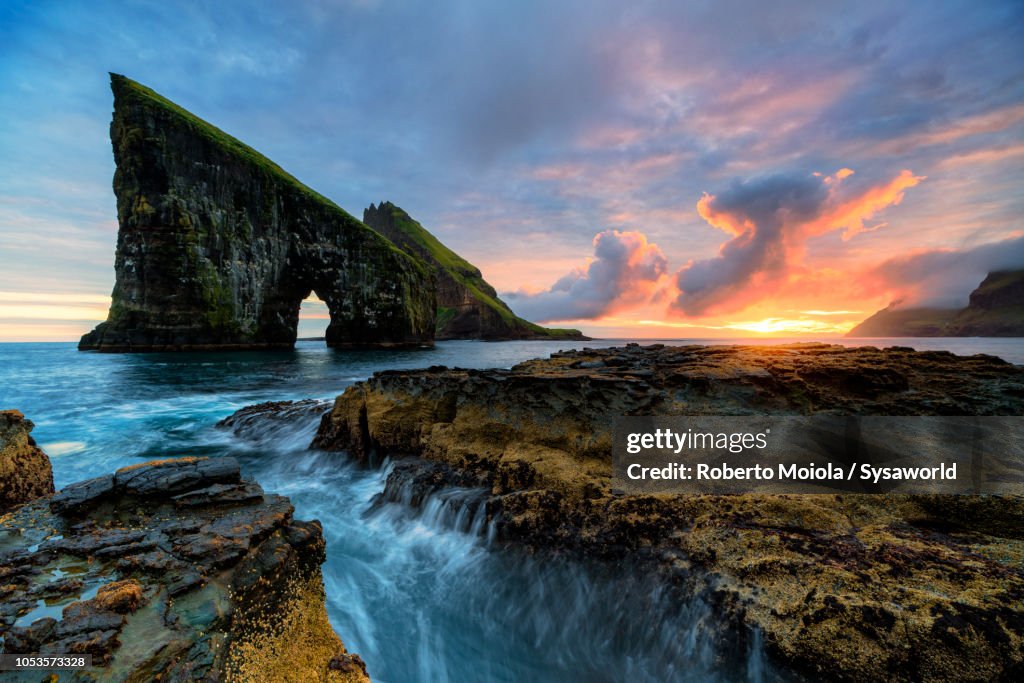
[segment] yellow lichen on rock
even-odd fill
[[[272,612],[261,611],[247,616],[239,637],[231,644],[227,655],[226,678],[227,683],[264,683],[270,681],[277,683],[361,683],[370,681],[360,656],[347,653],[342,642],[331,627],[326,612],[324,590],[321,577],[317,575],[301,579],[290,579],[283,590],[284,605],[275,605]]]
[[[101,609],[123,614],[133,612],[143,603],[143,589],[140,583],[132,578],[120,581],[113,582],[100,587],[92,601]]]
[[[51,464],[48,457],[36,444],[30,433],[35,425],[17,410],[0,410],[0,514],[13,507],[30,501],[53,492],[54,488]]]

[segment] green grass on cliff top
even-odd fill
[[[171,112],[187,122],[197,133],[221,146],[234,155],[241,157],[318,200],[333,207],[353,220],[357,220],[335,203],[304,184],[261,153],[151,89],[122,75],[111,73],[111,80],[115,93],[137,98]]]
[[[1024,280],[1024,269],[1019,270],[999,271],[990,272],[988,275],[972,293],[975,294],[990,294],[1004,288],[1010,287]]]
[[[468,284],[481,285],[488,287],[481,277],[477,268],[447,247],[417,221],[412,218],[401,208],[389,202],[384,202],[382,206],[390,211],[396,227],[414,243],[428,253],[436,261],[439,266],[461,281],[470,280]]]
[[[476,299],[496,312],[507,323],[514,326],[524,327],[539,335],[557,337],[580,334],[580,330],[560,328],[546,328],[516,316],[506,303],[490,293],[493,289],[482,277],[478,269],[445,245],[401,208],[389,202],[384,202],[381,206],[390,210],[396,227],[414,243],[428,253],[442,269],[446,271],[461,284],[467,288]]]
[[[426,266],[421,259],[402,250],[385,237],[357,219],[335,203],[301,182],[274,162],[256,150],[151,89],[123,75],[111,73],[111,83],[115,94],[132,97],[171,113],[181,119],[197,133],[226,150],[233,155],[242,158],[277,179],[292,187],[308,197],[329,207],[339,213],[356,227],[365,230],[381,239],[388,248],[408,259],[422,275],[426,276],[427,272]]]

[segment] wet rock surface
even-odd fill
[[[113,352],[143,351],[293,348],[301,301],[314,291],[327,305],[331,318],[325,342],[334,347],[383,347],[428,345],[434,340],[435,287],[430,270],[333,203],[302,184],[263,155],[126,76],[111,75],[115,107],[110,132],[117,167],[112,185],[117,198],[119,230],[115,263],[116,279],[108,319],[81,339],[79,349]]]
[[[30,433],[35,425],[17,410],[1,410],[0,415],[0,513],[18,505],[53,492],[54,488],[51,464],[48,457],[36,444]]]
[[[323,420],[313,446],[346,450],[366,463],[403,455],[388,481],[389,498],[415,504],[445,486],[484,490],[488,522],[502,540],[544,551],[643,562],[685,596],[700,595],[741,633],[758,632],[775,660],[819,680],[1016,680],[1024,664],[1024,500],[997,497],[864,495],[623,496],[611,491],[611,429],[614,416],[707,414],[1024,415],[1024,369],[987,356],[958,357],[950,353],[801,344],[770,347],[639,347],[562,352],[506,370],[477,371],[440,368],[383,372],[346,390]]]
[[[332,402],[314,399],[306,399],[295,401],[271,401],[244,407],[217,423],[217,427],[230,430],[233,434],[244,438],[255,432],[265,432],[268,424],[289,425],[295,420],[311,416],[321,416],[330,410]]]
[[[139,464],[68,488],[20,507],[0,518],[0,625],[4,653],[91,654],[96,668],[79,672],[62,672],[60,680],[165,681],[368,680],[327,623],[320,566],[325,548],[320,523],[295,520],[288,499],[264,492],[255,482],[243,479],[234,458],[183,458]],[[40,680],[37,672],[13,680]],[[344,670],[331,665],[336,661],[350,662]]]

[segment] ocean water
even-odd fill
[[[114,355],[76,352],[73,343],[0,344],[0,409],[18,408],[35,423],[34,437],[51,457],[57,487],[149,459],[189,455],[233,454],[266,489],[290,496],[300,519],[320,519],[329,545],[324,570],[330,619],[350,650],[362,655],[376,681],[688,681],[776,680],[782,677],[764,662],[756,633],[733,645],[722,642],[714,614],[701,603],[681,604],[665,599],[661,586],[628,567],[610,568],[529,556],[490,544],[472,491],[444,491],[418,510],[380,499],[388,470],[358,467],[343,454],[308,450],[321,413],[348,386],[378,370],[444,365],[476,368],[505,367],[561,349],[621,345],[627,340],[578,342],[441,342],[432,350],[345,352],[327,349],[319,342],[300,342],[293,352],[208,353]],[[997,355],[1024,365],[1024,339],[885,339],[874,343]],[[305,398],[322,401],[287,421],[255,422],[236,433],[215,427],[216,422],[244,406],[263,401]],[[860,346],[872,340],[836,340]],[[775,343],[780,340],[753,340],[744,343]]]

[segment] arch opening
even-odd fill
[[[331,321],[331,318],[327,304],[318,297],[315,292],[311,292],[300,302],[297,329],[297,341],[310,340],[323,341],[326,336],[326,331]]]

